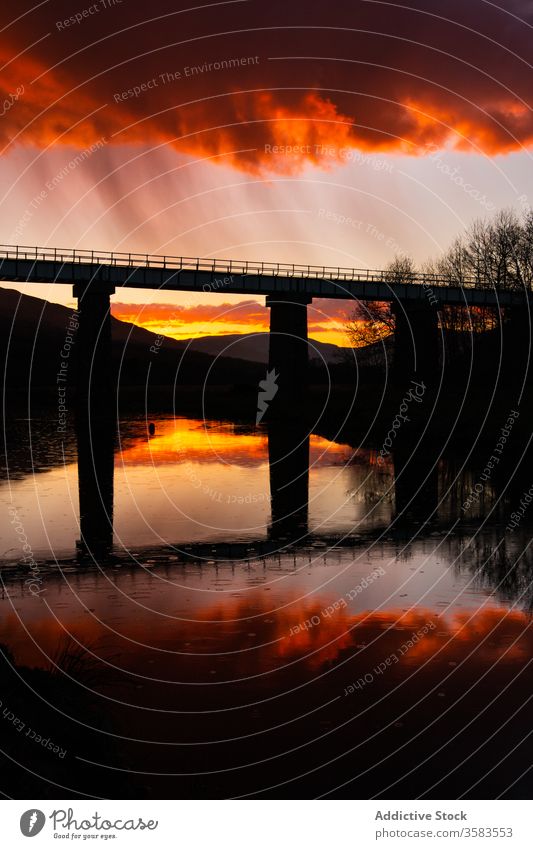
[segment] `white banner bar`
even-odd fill
[[[1,805],[1,845],[7,848],[32,845],[42,847],[78,844],[165,848],[182,846],[193,849],[271,849],[280,847],[309,849],[331,845],[361,849],[369,847],[407,847],[411,849],[430,847],[507,847],[511,849],[531,849],[530,803],[526,801],[422,801],[290,801],[260,800],[238,801],[4,801]],[[34,837],[35,844],[27,843]]]

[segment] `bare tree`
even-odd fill
[[[479,219],[473,222],[464,235],[456,239],[450,248],[436,263],[439,272],[449,278],[451,283],[458,285],[464,285],[471,282],[476,286],[494,288],[500,290],[530,288],[533,281],[533,214],[527,213],[521,221],[513,210],[502,210],[490,221]]]
[[[468,254],[463,239],[457,238],[444,256],[438,259],[434,264],[439,274],[449,279],[452,285],[464,285],[470,273],[470,268]]]
[[[438,276],[444,276],[451,285],[462,286],[472,285],[500,290],[520,290],[533,288],[533,211],[527,211],[521,219],[513,210],[503,210],[490,220],[479,219],[473,222],[463,235],[456,238],[448,250],[436,260],[428,261],[422,268],[423,277],[430,283]],[[371,345],[388,337],[396,330],[394,312],[390,302],[375,302],[357,306],[347,322],[346,331],[353,347]],[[501,319],[494,309],[486,307],[455,307],[451,308],[444,307],[439,311],[442,330],[458,334],[479,333],[496,328]],[[401,255],[395,257],[385,270],[383,280],[391,285],[413,282],[418,272],[410,256]]]
[[[518,247],[519,261],[521,272],[523,286],[527,289],[533,288],[533,209],[525,213],[521,224],[519,245]]]
[[[499,291],[531,289],[533,285],[533,213],[529,210],[521,220],[513,210],[502,210],[491,220],[476,219],[463,235],[457,238],[447,252],[432,265],[454,285],[462,286],[472,284],[478,287],[494,288]],[[481,307],[468,308],[450,307],[441,310],[441,322],[444,329],[450,331],[480,333],[497,327],[501,319],[494,309]]]
[[[394,332],[395,324],[390,302],[367,302],[363,305],[358,302],[346,323],[345,328],[352,347],[357,348],[372,345],[386,338]]]
[[[346,324],[346,331],[353,348],[371,345],[383,340],[395,332],[395,318],[391,302],[377,302],[357,303]],[[411,258],[407,256],[396,256],[385,269],[384,280],[391,285],[395,284],[412,282],[416,273],[416,269]]]
[[[385,267],[385,282],[392,284],[405,284],[413,282],[417,273],[417,270],[411,257],[404,255],[396,255],[392,261]]]

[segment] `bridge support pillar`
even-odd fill
[[[268,411],[268,417],[284,418],[302,410],[296,408],[305,398],[308,379],[308,339],[307,306],[313,299],[309,296],[298,296],[287,293],[266,296],[266,305],[270,310],[269,360],[268,369],[270,373],[275,372],[274,380],[278,388]]]
[[[99,282],[86,285],[75,284],[74,295],[78,300],[79,324],[76,342],[77,365],[76,418],[78,457],[78,475],[80,510],[80,554],[96,557],[105,555],[112,546],[114,449],[116,414],[116,396],[112,360],[110,302],[110,295],[114,293],[114,287]]]
[[[268,529],[269,539],[293,541],[304,539],[308,532],[309,449],[311,439],[303,422],[287,422],[271,419],[268,424],[268,440],[271,506],[271,523]]]
[[[423,381],[429,386],[434,385],[437,380],[439,365],[439,345],[438,312],[436,308],[429,303],[405,301],[394,305],[395,318],[394,367],[395,380],[405,382],[413,378]]]
[[[519,383],[531,382],[533,375],[533,364],[531,360],[531,353],[533,337],[533,312],[527,302],[519,306],[506,307],[504,316],[502,340],[502,361],[506,371],[513,374],[513,379]]]
[[[78,553],[81,560],[88,555],[97,560],[111,551],[113,540],[114,474],[115,427],[113,419],[106,421],[93,422],[91,428],[85,421],[79,421],[77,427],[78,483],[80,519],[80,539],[78,543]]]
[[[437,518],[439,505],[438,470],[438,456],[434,441],[428,448],[427,443],[419,441],[416,432],[408,435],[406,440],[400,436],[393,453],[394,467],[395,515],[395,525],[399,527],[406,525],[410,526],[413,521],[423,524],[433,521]]]
[[[77,350],[77,410],[78,420],[92,422],[115,417],[116,400],[113,386],[111,336],[110,295],[114,294],[115,288],[107,284],[93,283],[85,285],[74,284],[74,297],[78,298],[79,325],[76,344]]]

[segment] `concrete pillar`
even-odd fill
[[[394,381],[400,385],[407,384],[412,378],[422,381],[428,386],[435,386],[439,380],[439,334],[437,309],[429,303],[417,301],[404,301],[394,304],[395,319],[396,323],[394,343]]]
[[[80,540],[78,544],[79,555],[83,559],[89,555],[94,560],[109,553],[112,547],[113,539],[114,475],[114,452],[115,430],[112,419],[94,422],[90,428],[87,421],[79,421],[77,429],[78,478],[80,517]]]
[[[116,405],[117,399],[112,360],[110,304],[110,295],[114,293],[114,287],[97,282],[85,286],[74,285],[74,296],[78,299],[79,321],[76,343],[77,371],[76,404],[76,416],[78,463],[78,477],[80,512],[80,556],[95,558],[105,555],[111,549],[113,533],[114,447],[116,424]]]
[[[279,420],[268,420],[268,438],[271,508],[271,523],[269,527],[269,538],[273,540],[300,540],[306,537],[308,530],[309,449],[309,435],[303,423],[299,426],[294,423],[290,424]]]
[[[418,401],[412,400],[408,403],[407,421],[401,421],[394,440],[393,450],[395,479],[395,526],[400,527],[414,522],[425,523],[436,519],[438,504],[438,456],[435,452],[440,440],[424,436],[431,413],[431,394],[439,385],[442,376],[439,362],[440,342],[438,309],[426,301],[403,301],[394,305],[395,319],[394,358],[392,376],[393,387],[398,392],[398,399],[404,399],[413,387],[413,381],[426,386],[426,391],[421,395],[416,387]]]
[[[74,289],[74,297],[78,298],[79,324],[77,339],[77,409],[78,419],[93,421],[115,417],[116,399],[113,384],[111,336],[110,296],[115,290],[113,286],[96,282],[87,285],[75,284]]]
[[[507,307],[504,309],[502,338],[501,367],[506,380],[511,376],[513,384],[530,384],[533,374],[533,312],[530,305],[525,303],[520,306]]]
[[[424,444],[417,444],[416,434],[408,434],[406,441],[400,436],[393,454],[395,487],[395,527],[410,526],[413,521],[423,524],[437,520],[438,515],[439,498],[438,491],[438,454],[433,443],[432,449],[427,449]]]
[[[272,377],[278,388],[276,394],[270,403],[268,417],[285,417],[301,412],[300,405],[306,396],[308,377],[308,347],[307,306],[313,299],[309,296],[298,296],[287,293],[266,296],[266,305],[270,310],[269,360],[268,372],[276,374]]]

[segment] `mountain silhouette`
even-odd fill
[[[68,382],[75,386],[77,352],[74,307],[70,308],[8,289],[0,289],[0,350],[5,367],[4,386],[24,392],[29,387],[54,387],[62,359],[61,352],[69,333],[73,336],[68,363]],[[144,386],[148,379],[151,385],[202,385],[207,379],[211,385],[256,384],[263,372],[258,363],[226,357],[217,357],[212,354],[188,348],[186,343],[159,336],[147,330],[112,317],[112,361],[109,365],[117,375],[121,387]]]
[[[189,347],[189,350],[206,353],[214,356],[221,355],[225,357],[243,359],[264,364],[268,363],[269,339],[269,333],[261,332],[259,333],[233,334],[227,334],[215,336],[205,336],[183,340]],[[323,361],[329,364],[336,364],[340,362],[345,354],[346,350],[334,344],[321,342],[310,338],[308,349],[310,361]]]

